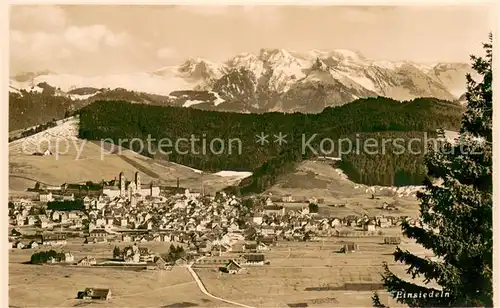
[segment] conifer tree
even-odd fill
[[[120,257],[121,253],[121,251],[119,247],[117,246],[115,246],[113,252],[113,258],[115,258],[115,259]]]
[[[492,35],[490,34],[488,43],[482,44],[487,54],[483,57],[471,56],[472,66],[481,81],[477,83],[468,73],[467,78],[467,107],[462,120],[460,136],[454,144],[444,141],[443,145],[430,151],[426,156],[425,162],[428,172],[423,189],[418,195],[420,203],[420,222],[412,225],[406,222],[402,224],[403,234],[434,253],[436,258],[425,258],[397,248],[394,254],[395,260],[409,265],[407,272],[410,277],[423,277],[425,284],[420,285],[398,277],[390,271],[388,265],[384,264],[383,284],[385,288],[398,302],[412,307],[447,306],[463,307],[480,306],[493,307],[492,270],[492,101]],[[374,307],[385,307],[376,292],[372,298]],[[434,291],[438,296],[424,298],[414,294],[429,294]],[[432,288],[429,282],[437,284],[439,288]],[[412,295],[404,298],[403,294]]]

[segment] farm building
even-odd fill
[[[354,252],[359,250],[359,248],[357,244],[353,243],[347,243],[341,248],[341,252],[346,253]]]
[[[268,215],[284,215],[285,213],[285,209],[283,206],[277,205],[268,205],[264,207],[264,213]]]
[[[160,257],[156,257],[155,264],[156,264],[156,268],[161,270],[165,270],[167,267],[167,263],[164,259]]]
[[[230,260],[228,264],[220,269],[223,270],[221,271],[231,274],[235,274],[239,273],[243,269],[239,263],[234,260]]]
[[[106,230],[102,229],[95,229],[90,232],[89,231],[89,236],[91,239],[98,238],[107,238],[108,234],[108,232]]]
[[[256,265],[264,265],[265,259],[265,258],[264,254],[247,254],[243,256],[243,259],[245,264]]]
[[[96,264],[97,263],[95,258],[91,257],[85,257],[76,263],[78,264],[76,265],[81,266],[91,266]]]
[[[66,263],[74,262],[74,255],[69,252],[68,252],[64,253],[63,263],[64,262],[68,262]]]
[[[21,249],[25,248],[25,244],[19,241],[17,242],[12,246],[19,249]]]
[[[30,249],[34,248],[37,248],[39,246],[37,242],[36,241],[32,241],[28,244],[27,248],[32,248]]]
[[[401,241],[400,237],[384,237],[384,244],[391,244],[398,245],[402,242]]]
[[[245,243],[243,249],[245,251],[252,252],[256,252],[258,248],[258,244],[256,243]]]
[[[188,264],[188,260],[182,257],[178,259],[174,262],[176,266],[184,266]]]
[[[66,237],[62,234],[55,234],[51,235],[43,235],[42,238],[42,245],[54,246],[59,245],[65,245],[67,244]]]
[[[85,291],[81,292],[81,291],[77,293],[77,298],[82,299],[89,299],[108,300],[111,296],[111,291],[110,289],[90,288],[86,288]]]
[[[368,222],[363,225],[363,230],[366,231],[375,231],[376,229],[376,222],[374,221],[370,221]]]

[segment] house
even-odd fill
[[[17,214],[19,215],[16,218],[16,225],[21,226],[25,225],[25,219],[21,214]]]
[[[95,229],[90,232],[89,231],[89,236],[92,240],[96,238],[107,238],[108,234],[108,232],[106,230],[102,229]]]
[[[55,221],[59,221],[60,219],[60,212],[58,211],[54,211],[52,214],[52,220]]]
[[[165,270],[167,267],[167,263],[164,259],[160,257],[156,257],[156,260],[154,261],[156,265],[156,268],[161,270]]]
[[[16,229],[12,229],[11,233],[9,234],[14,237],[21,236],[22,234],[18,231]]]
[[[134,244],[134,245],[124,248],[123,253],[123,258],[125,262],[132,263],[136,263],[140,262],[141,256],[138,246]]]
[[[36,221],[36,217],[34,216],[28,216],[27,219],[27,225],[31,226],[35,225]]]
[[[36,241],[32,241],[28,244],[27,248],[34,249],[32,248],[37,248],[39,246],[37,242]]]
[[[271,197],[267,197],[265,201],[266,206],[271,206],[273,205],[273,201]]]
[[[133,241],[133,237],[132,236],[128,234],[124,234],[122,237],[122,241],[125,242],[131,242]]]
[[[359,250],[359,248],[357,244],[351,242],[346,244],[341,248],[341,252],[346,253],[354,252],[358,250]]]
[[[243,268],[242,267],[239,263],[234,260],[230,260],[225,266],[221,268],[221,271],[227,273],[232,274],[236,274],[242,271]]]
[[[264,243],[267,247],[274,245],[275,245],[277,240],[275,236],[262,236],[264,237],[260,238],[258,242],[260,243]]]
[[[384,240],[384,244],[389,244],[398,245],[402,242],[401,241],[400,237],[385,237]]]
[[[331,221],[331,225],[333,228],[337,228],[342,226],[342,223],[339,218],[335,218]]]
[[[39,200],[42,202],[49,202],[54,200],[53,197],[52,192],[43,192],[39,194]]]
[[[174,262],[176,266],[183,266],[188,264],[188,263],[187,259],[186,259],[182,257],[178,259]]]
[[[372,232],[376,230],[376,226],[375,222],[371,221],[368,221],[370,222],[364,224],[363,226],[363,230],[365,231]]]
[[[62,261],[64,262],[71,263],[69,262],[74,262],[74,257],[70,252],[66,252],[65,254],[64,252],[64,256]]]
[[[141,261],[141,257],[139,253],[131,253],[133,254],[125,255],[124,258],[124,262],[131,263],[139,263]]]
[[[282,197],[282,202],[292,202],[294,201],[292,196],[290,195],[286,195]]]
[[[382,209],[391,211],[392,210],[397,210],[397,207],[396,206],[392,204],[388,204],[387,202],[384,202],[382,206]]]
[[[154,262],[154,259],[155,255],[147,248],[139,248],[140,262]]]
[[[78,264],[76,265],[81,266],[91,266],[96,264],[96,259],[92,257],[85,257],[76,263]]]
[[[275,205],[269,205],[264,207],[264,213],[268,215],[284,215],[285,213],[285,209],[283,206]]]
[[[67,192],[62,195],[62,200],[65,201],[72,201],[76,200],[74,198],[74,194],[72,193]]]
[[[77,297],[77,298],[82,299],[106,300],[110,299],[111,295],[111,290],[109,289],[91,288],[87,288],[82,292],[78,292]]]
[[[257,254],[247,254],[243,256],[243,261],[244,259],[245,264],[252,265],[264,265],[265,259],[265,258],[264,254],[259,253]]]
[[[391,226],[392,222],[387,218],[385,217],[381,217],[383,218],[379,218],[377,223],[379,227],[383,228],[387,228]]]
[[[83,202],[86,209],[88,209],[90,207],[92,199],[88,196],[86,196],[83,198]]]
[[[257,246],[257,251],[267,251],[271,249],[265,244],[263,242],[259,242]]]
[[[48,228],[49,224],[49,222],[47,218],[45,217],[40,217],[38,224],[40,227],[44,229]]]
[[[23,244],[23,243],[19,241],[20,242],[16,242],[13,246],[18,249],[22,249],[25,248],[25,244]]]
[[[252,252],[256,252],[258,248],[258,244],[256,243],[245,243],[243,247],[244,251]]]
[[[254,224],[261,225],[263,221],[263,217],[260,215],[255,215],[254,217],[253,215],[252,221]]]
[[[42,245],[54,246],[59,245],[65,245],[67,244],[66,237],[62,234],[55,234],[51,235],[43,235],[42,238]]]
[[[89,238],[86,238],[85,243],[90,243],[88,242],[97,243],[106,243],[108,242],[106,237],[93,237],[95,238],[91,238],[89,242]]]

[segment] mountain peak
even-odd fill
[[[196,79],[205,79],[213,77],[218,71],[218,66],[210,61],[200,58],[188,58],[184,63],[179,66],[178,71],[189,75],[189,77]]]
[[[338,59],[338,60],[357,61],[364,60],[366,59],[363,54],[357,51],[354,51],[346,49],[335,49],[329,53],[329,55]]]
[[[264,61],[275,62],[281,60],[290,60],[294,59],[292,55],[286,50],[285,49],[271,48],[262,48],[261,50],[260,48],[259,58]]]
[[[328,65],[318,57],[311,68],[312,71],[327,71],[328,69]]]

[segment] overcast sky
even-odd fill
[[[485,41],[493,26],[492,9],[484,6],[404,6],[400,7],[342,6],[252,6],[111,6],[80,5],[66,6],[17,6],[11,6],[10,25],[10,53],[11,73],[49,69],[57,72],[87,75],[149,71],[168,65],[175,64],[189,57],[200,57],[218,61],[241,52],[258,52],[260,48],[281,48],[298,51],[317,49],[329,50],[338,48],[355,50],[372,59],[399,60],[408,60],[420,62],[468,62],[470,53],[481,53],[481,42]]]

